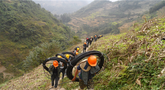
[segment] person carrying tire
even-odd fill
[[[99,35],[98,38],[99,40],[101,37],[101,35]]]
[[[80,48],[79,47],[78,45],[77,47],[75,47],[74,51],[75,49],[78,53]]]
[[[55,60],[54,62],[53,60],[53,65],[50,65],[49,70],[50,75],[51,73],[51,77],[52,89],[53,87],[57,88],[59,78],[60,74],[60,66],[57,60]],[[54,82],[55,80],[55,84],[54,86]]]
[[[76,77],[78,73],[78,70],[82,70],[81,71],[79,74],[79,81],[80,89],[83,89],[87,86],[88,89],[93,89],[93,80],[92,79],[99,70],[100,72],[100,68],[97,64],[97,60],[96,56],[92,55],[90,56],[89,56],[87,61],[80,64],[79,64],[77,68],[74,76],[72,80],[73,81],[75,81]]]
[[[80,49],[78,45],[74,50],[73,53],[75,55],[79,55],[76,53],[78,53]]]
[[[92,44],[93,38],[91,35],[90,40],[90,46]]]
[[[69,63],[71,60],[71,56],[68,54],[65,55],[68,60]]]
[[[66,75],[66,69],[64,69],[64,63],[60,62],[60,66],[61,64],[60,69],[60,73],[62,73],[62,78],[63,80],[65,73]],[[56,57],[64,59],[67,63],[68,66],[68,61],[63,58],[61,58],[63,57],[59,55]],[[69,57],[69,54],[64,55],[67,56],[65,57],[69,59],[70,55]]]
[[[83,53],[86,52],[86,48],[87,46],[86,42],[84,42],[83,47]]]
[[[98,35],[94,35],[94,39],[96,43],[98,37],[96,36]]]
[[[87,46],[85,47],[88,47],[90,42],[90,38],[87,37],[86,40],[86,44]]]

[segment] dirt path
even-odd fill
[[[51,84],[49,87],[50,89],[48,90],[66,90],[58,85],[57,88],[52,87],[54,88],[52,88]],[[61,77],[63,76],[60,76],[60,81],[59,79],[58,83],[59,85],[62,79]],[[65,75],[64,78],[66,77]]]
[[[43,71],[43,69],[42,65],[39,65],[38,67],[34,69],[29,72],[28,72],[22,76],[17,78],[15,78],[11,80],[10,80],[2,85],[0,87],[1,90],[41,90],[41,89],[43,90],[43,88],[47,88],[45,90],[65,90],[65,89],[59,86],[57,88],[53,88],[51,89],[51,80],[46,77]],[[6,69],[5,67],[1,66],[0,67],[0,72],[4,72]],[[79,44],[80,47],[84,46],[82,45],[84,44]],[[79,88],[75,89],[73,90],[77,90],[80,88],[78,87]],[[5,75],[8,75],[8,73],[5,73]],[[75,46],[73,46],[72,51],[74,47],[75,49]],[[86,49],[88,50],[88,49],[90,46]],[[60,80],[59,83],[60,85]],[[69,82],[72,83],[74,82]],[[80,50],[82,50],[81,48]]]

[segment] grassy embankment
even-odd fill
[[[41,64],[40,66],[39,66],[36,68],[32,70],[20,77],[15,78],[7,81],[7,82],[0,84],[0,86],[1,90],[14,90],[12,89],[19,90],[46,90],[50,88],[51,88],[51,82],[49,78],[46,78],[48,77],[44,74],[47,73],[43,71],[43,68]],[[64,51],[71,51],[77,46],[83,47],[82,46],[81,42],[80,44],[75,45]]]
[[[112,89],[114,90],[119,89],[126,90],[130,89],[137,90],[143,89],[142,90],[154,89],[152,90],[160,89],[161,90],[165,89],[165,71],[164,73],[165,65],[165,41],[161,40],[161,39],[165,34],[164,35],[165,29],[165,18],[162,18],[158,19],[153,19],[147,22],[142,25],[138,24],[131,29],[130,32],[117,35],[108,35],[100,39],[95,43],[93,43],[89,50],[97,50],[102,52],[107,55],[107,57],[105,56],[104,70],[95,76],[94,79],[95,89],[108,90]],[[46,81],[42,80],[42,84],[38,85],[32,84],[30,85],[30,84],[31,80],[28,84],[28,85],[23,86],[31,89],[36,89],[34,88],[30,88],[33,85],[37,88],[39,89],[48,88],[48,83],[50,84],[50,80]],[[61,86],[68,90],[78,88],[78,83],[76,82],[74,83],[66,83]],[[5,88],[13,87],[14,86],[10,84],[8,84],[12,82],[11,80],[5,84],[4,83],[2,89]],[[36,81],[40,80],[41,79],[43,74],[39,74],[38,79],[36,78],[35,82],[32,83],[37,83]],[[69,81],[66,77],[63,82],[65,82]],[[28,77],[30,76],[26,76],[25,80],[29,80]],[[20,81],[16,79],[12,81],[14,82]],[[40,71],[37,68],[36,71]],[[23,83],[23,81],[21,87],[22,89]],[[17,83],[13,83],[16,84],[20,85]],[[15,86],[15,88],[18,87],[18,86]]]
[[[92,45],[89,50],[97,50],[102,52],[106,54],[107,56],[108,57],[105,56],[104,70],[94,77],[94,81],[95,87],[94,89],[109,90],[114,90],[119,89],[126,90],[131,89],[136,90],[149,90],[147,89],[157,90],[157,89],[161,90],[165,89],[165,71],[164,73],[165,67],[165,41],[160,39],[165,35],[165,18],[161,18],[159,19],[153,19],[148,21],[141,25],[142,24],[137,24],[127,33],[125,33],[117,35],[108,35],[102,38]],[[77,88],[78,84],[79,83],[71,83],[69,84],[67,83],[62,86],[68,90],[75,88]],[[66,83],[67,82],[67,78],[65,78]]]

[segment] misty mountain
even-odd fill
[[[42,7],[54,14],[61,14],[68,13],[72,13],[78,10],[84,6],[85,6],[89,3],[87,1],[83,0],[32,0],[35,2],[40,4],[41,6]]]
[[[149,11],[149,9],[162,0],[123,0],[115,2],[112,2],[108,0],[95,0],[93,2],[77,11],[73,14],[71,16],[71,21],[66,25],[70,26],[71,29],[76,31],[76,32],[80,34],[78,35],[92,34],[90,35],[100,33],[100,34],[113,33],[118,33],[120,32],[118,28],[119,27],[126,23],[132,22],[136,20],[141,17],[142,17],[143,14]]]

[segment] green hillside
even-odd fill
[[[38,4],[36,4],[31,0],[0,0],[0,53],[0,67],[3,66],[6,68],[5,73],[10,73],[7,77],[13,76],[22,75],[24,70],[29,70],[35,67],[40,64],[41,61],[47,57],[53,55],[58,52],[67,48],[67,47],[76,43],[78,39],[77,37],[72,38],[75,34],[68,27],[64,25],[55,18],[51,13],[47,11]],[[3,72],[0,72],[0,81],[6,81],[2,78],[4,78]],[[29,62],[30,61],[35,61],[35,64],[31,65],[32,64],[28,64]],[[26,64],[26,69],[25,66],[25,62]]]
[[[115,2],[111,2],[107,0],[95,0],[95,1],[79,10],[72,15],[71,16],[71,20],[67,25],[71,27],[71,29],[75,30],[79,35],[85,36],[86,33],[87,35],[88,36],[94,34],[104,34],[111,33],[116,34],[122,32],[123,28],[122,30],[120,27],[124,27],[125,24],[129,24],[126,29],[128,29],[129,26],[130,28],[130,23],[133,24],[133,22],[137,20],[140,16],[140,19],[144,13],[148,12],[150,8],[161,1],[161,0],[122,0]]]
[[[2,0],[0,3],[0,20],[2,21],[0,25],[0,73],[0,83],[4,82],[6,83],[0,84],[0,88],[3,90],[7,90],[14,89],[20,90],[27,89],[32,90],[36,89],[41,90],[49,89],[51,85],[50,80],[45,77],[41,63],[44,59],[50,57],[56,53],[58,53],[72,45],[76,45],[79,40],[70,29],[57,20],[53,15],[31,1],[19,0]],[[127,32],[116,35],[108,34],[104,35],[104,37],[93,43],[88,50],[97,50],[102,52],[105,56],[105,62],[103,68],[94,78],[94,85],[95,89],[104,90],[165,90],[165,40],[161,40],[165,35],[165,7],[160,3],[154,5],[155,2],[150,3],[146,0],[142,4],[141,0],[137,0],[138,4],[145,6],[146,4],[152,7],[150,13],[144,13],[140,16],[136,13],[138,17],[136,17],[139,20],[134,23],[130,23],[129,29],[127,29]],[[100,8],[97,12],[91,14],[87,17],[81,18],[75,18],[76,23],[72,23],[77,29],[77,34],[92,35],[99,32],[99,34],[104,33],[119,33],[119,27],[123,24],[127,24],[128,22],[132,22],[132,19],[125,19],[129,17],[120,18],[114,14],[115,17],[111,20],[114,22],[109,22],[107,16],[102,16],[99,22],[103,23],[95,27],[90,26],[88,20],[95,23],[95,17],[100,18],[99,14],[104,14],[99,12]],[[67,77],[62,81],[65,83],[60,86],[67,90],[76,89],[78,88],[78,82],[70,83]],[[79,26],[79,22],[85,23],[83,22],[87,20],[87,24],[83,24],[83,27]],[[6,70],[1,73],[1,68],[5,69],[2,67],[5,66]],[[13,76],[21,76],[8,81]],[[139,12],[137,11],[142,10],[138,6],[139,10],[135,9],[131,11]],[[78,27],[81,27],[80,31],[79,32]],[[123,12],[126,9],[122,8]],[[128,3],[120,2],[121,3],[127,4]],[[113,4],[111,1],[109,4]],[[130,5],[133,2],[129,2]],[[131,17],[134,17],[132,14]],[[105,4],[107,3],[101,2]]]
[[[108,34],[92,44],[88,50],[97,50],[103,52],[105,57],[105,60],[103,68],[94,78],[94,90],[149,90],[164,90],[165,88],[164,81],[165,83],[165,41],[160,39],[165,36],[165,17],[161,17],[163,18],[158,18],[150,20],[144,23],[138,23],[138,26],[132,27],[132,29],[129,33],[125,33],[116,35],[112,35]],[[51,82],[46,77],[43,72],[42,66],[40,65],[39,67],[21,77],[14,79],[13,79],[8,82],[1,84],[0,86],[2,90],[15,89],[37,89],[42,90],[49,89],[51,86]],[[68,81],[70,81],[67,77],[62,81],[59,83],[64,83],[57,89],[64,88],[67,90],[78,89],[79,87],[78,82],[74,82],[72,83]]]
[[[165,79],[165,40],[162,40],[163,37],[165,37],[165,17],[161,18],[157,18],[146,21],[148,22],[142,23],[138,23],[138,26],[132,27],[130,31],[126,33],[116,35],[112,35],[108,34],[96,42],[92,43],[92,44],[88,50],[97,50],[103,52],[105,58],[104,67],[94,78],[94,90],[164,90],[165,88],[165,83],[164,85]],[[77,89],[79,85],[78,86],[78,82],[76,83],[64,84],[61,86],[67,90]],[[62,81],[64,82],[69,82],[68,78],[64,78],[66,79]]]

